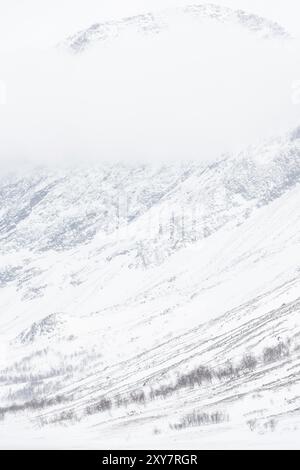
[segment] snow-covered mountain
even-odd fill
[[[1,362],[1,403],[5,433],[9,436],[10,424],[16,433],[15,412],[23,433],[28,415],[32,423],[44,425],[42,433],[55,432],[57,422],[71,423],[71,442],[79,431],[95,424],[82,446],[104,445],[108,442],[137,442],[136,430],[142,428],[151,441],[158,438],[175,445],[190,439],[190,425],[208,424],[209,436],[218,428],[222,439],[237,430],[250,441],[276,427],[279,433],[299,427],[299,325],[300,134],[297,128],[287,136],[250,149],[238,156],[224,158],[212,164],[127,165],[111,164],[61,170],[38,169],[1,178],[1,332],[5,347]],[[203,427],[199,426],[197,439],[203,435]]]
[[[162,11],[159,15],[151,13],[129,17],[119,20],[93,24],[88,28],[69,37],[64,45],[75,52],[81,52],[96,41],[104,41],[134,33],[151,35],[160,33],[176,26],[179,30],[187,24],[191,24],[196,23],[200,28],[203,22],[212,21],[226,24],[237,25],[263,38],[289,38],[288,32],[279,24],[257,15],[246,12],[242,10],[235,10],[217,5],[213,4],[195,4],[186,7]]]
[[[279,446],[298,447],[300,396],[300,126],[285,134],[248,147],[242,152],[224,154],[215,158],[190,158],[167,158],[162,163],[155,154],[152,162],[137,158],[70,160],[66,158],[62,166],[44,162],[0,173],[0,447],[146,448],[273,447]],[[175,28],[177,36],[195,24],[197,30],[207,21],[246,31],[256,38],[289,38],[288,33],[278,24],[250,13],[207,4],[196,5],[94,25],[63,42],[68,51],[80,52],[102,40],[148,34],[152,37]],[[80,66],[86,65],[85,75],[104,64],[109,69],[110,55],[89,69],[90,59],[103,58],[103,47],[96,56],[66,54],[80,77]],[[105,86],[95,109],[103,102],[103,119],[94,132],[105,129],[105,119],[118,119],[106,107],[115,93],[107,89],[109,100],[104,101]],[[208,61],[200,64],[191,99],[197,105],[198,82]],[[200,63],[191,61],[182,82],[180,76],[173,91],[177,94],[177,84],[189,84],[189,72]],[[130,82],[135,74],[134,62],[144,54],[128,54],[133,71],[126,78]],[[186,53],[183,45],[179,61],[174,61],[170,71],[177,70]],[[130,107],[135,87],[131,86],[129,99],[115,108]],[[174,108],[178,116],[187,99],[185,94]],[[93,143],[93,134],[83,132],[82,142]],[[174,43],[169,40],[162,63],[172,49]],[[221,124],[231,113],[220,109]],[[107,84],[116,73],[107,69]],[[87,111],[80,122],[88,127]],[[215,129],[211,144],[221,136]],[[121,139],[118,133],[111,132],[114,140]],[[212,119],[217,119],[216,112],[210,108]],[[123,48],[114,51],[114,61]],[[222,46],[218,38],[215,45],[217,50]],[[162,94],[171,84],[167,79]],[[193,143],[198,156],[197,138]],[[281,112],[288,116],[289,106]],[[147,52],[159,51],[159,45]],[[186,44],[193,44],[192,34]],[[177,146],[170,142],[170,152]],[[196,134],[201,131],[196,121]],[[141,100],[144,107],[150,102]]]

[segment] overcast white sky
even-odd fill
[[[268,17],[280,22],[295,35],[299,35],[299,24],[300,4],[299,0],[215,0],[193,0],[55,0],[0,0],[0,51],[10,51],[16,49],[32,47],[37,48],[47,47],[61,40],[67,35],[87,26],[91,23],[134,14],[188,4],[214,3],[231,7],[245,9]]]

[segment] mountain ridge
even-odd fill
[[[64,45],[75,53],[82,52],[90,45],[94,42],[101,41],[105,41],[118,37],[122,34],[131,29],[137,33],[150,34],[158,34],[170,27],[170,22],[174,21],[174,17],[181,16],[184,22],[184,16],[190,20],[195,20],[200,22],[207,19],[219,22],[224,24],[228,23],[232,23],[242,27],[251,32],[259,35],[264,38],[276,37],[285,38],[290,37],[289,33],[279,24],[257,15],[246,12],[242,10],[236,10],[226,7],[222,7],[216,4],[193,4],[185,7],[175,9],[165,10],[158,14],[150,13],[142,14],[113,21],[109,21],[102,23],[95,23],[88,28],[70,36],[65,42]]]

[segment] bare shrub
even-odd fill
[[[247,354],[243,356],[239,369],[243,371],[253,370],[257,367],[258,361],[253,354]]]
[[[146,398],[145,394],[143,390],[139,390],[141,391],[136,391],[131,393],[130,396],[130,401],[135,403],[144,404],[145,404]]]
[[[40,418],[39,423],[40,426],[43,426],[51,424],[61,424],[63,425],[69,423],[71,424],[80,421],[80,419],[76,414],[74,410],[65,410],[47,419]]]
[[[212,371],[208,368],[204,366],[199,366],[199,367],[186,374],[181,375],[177,381],[176,386],[176,388],[186,387],[189,386],[194,387],[192,386],[198,385],[198,386],[205,382],[211,382],[213,377],[213,375]]]
[[[165,398],[171,395],[182,388],[200,386],[204,383],[211,382],[213,378],[213,374],[212,370],[204,366],[200,366],[187,373],[179,375],[174,385],[163,385],[156,389],[151,389],[148,397],[152,400],[156,398]]]
[[[171,395],[176,391],[176,387],[175,387],[171,385],[162,385],[162,386],[156,389],[151,389],[149,396],[150,399],[153,400],[157,398],[162,398],[164,399]]]
[[[270,419],[270,420],[264,423],[264,428],[268,431],[274,432],[276,428],[277,424],[277,421],[274,419]]]
[[[129,403],[129,399],[126,397],[119,395],[115,397],[115,405],[119,408],[123,406],[127,407]]]
[[[106,398],[102,398],[99,402],[88,406],[85,409],[85,413],[88,415],[96,414],[96,413],[108,411],[112,408],[112,403],[110,399]]]
[[[74,420],[75,418],[75,412],[72,410],[67,410],[69,411],[65,411],[61,412],[58,416],[58,420],[56,421],[65,421]]]
[[[239,369],[234,368],[233,364],[229,361],[228,361],[225,366],[219,369],[215,372],[215,376],[221,381],[225,380],[230,379],[233,377],[238,376],[239,371],[237,370]]]
[[[74,398],[72,397],[67,398],[59,395],[49,399],[43,399],[39,400],[35,399],[21,404],[13,404],[6,407],[0,408],[0,414],[12,413],[13,414],[19,412],[40,410],[45,408],[70,401]]]
[[[282,342],[279,342],[276,346],[272,347],[268,347],[264,349],[263,354],[263,362],[266,364],[277,361],[278,360],[289,355],[289,349],[287,345]]]
[[[170,426],[173,429],[180,430],[189,427],[200,426],[210,424],[217,424],[228,420],[228,416],[220,412],[208,413],[201,413],[194,411],[194,412],[185,416],[181,419],[179,423],[176,423]]]
[[[247,423],[247,424],[251,431],[254,431],[256,429],[257,423],[256,419],[250,419],[252,420],[248,420]]]
[[[273,432],[275,431],[277,425],[277,421],[273,418],[265,421],[263,420],[252,419],[247,421],[247,425],[248,425],[251,431],[255,431],[260,433]]]

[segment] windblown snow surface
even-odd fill
[[[55,168],[51,165],[2,174],[0,178],[0,446],[31,448],[241,448],[299,447],[300,421],[300,129],[296,128],[286,135],[249,148],[240,154],[221,157],[212,162],[158,163],[98,163]],[[226,18],[231,15],[256,31],[264,27],[281,34],[280,27],[225,10]],[[71,40],[71,48],[81,50],[91,36],[101,37],[104,28],[98,25]],[[188,8],[186,14],[204,15],[205,7],[219,21],[220,13],[216,6]],[[141,17],[141,28],[156,29],[153,18]]]

